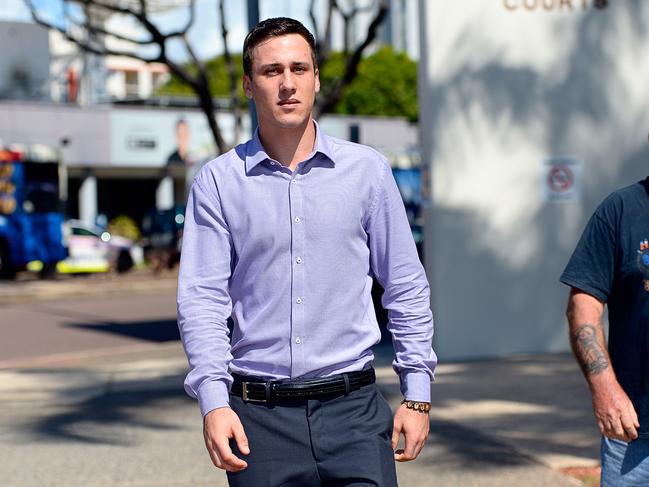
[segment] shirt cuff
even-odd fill
[[[400,375],[401,390],[403,397],[407,400],[421,402],[431,402],[431,380],[429,375],[424,372],[407,372]]]
[[[201,413],[203,417],[212,410],[223,407],[229,407],[229,393],[228,388],[225,382],[217,380],[204,383],[199,389],[197,394]]]

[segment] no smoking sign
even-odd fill
[[[579,160],[574,157],[552,157],[544,160],[542,166],[542,192],[543,198],[546,202],[565,201],[575,201],[579,199],[580,195],[580,173],[581,165]]]

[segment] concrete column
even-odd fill
[[[169,175],[165,175],[159,182],[158,186],[156,190],[156,208],[159,210],[171,209],[174,205],[174,183],[173,178]]]
[[[79,215],[81,220],[86,223],[90,224],[94,223],[98,213],[97,200],[97,178],[93,175],[86,176],[81,185],[79,192]]]
[[[144,69],[138,72],[138,96],[143,99],[147,99],[151,96],[153,89],[153,82],[152,73],[148,69]]]

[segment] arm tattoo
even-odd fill
[[[585,375],[597,375],[604,371],[609,365],[607,358],[598,341],[596,329],[592,324],[585,324],[577,326],[572,335],[572,342],[576,357]]]

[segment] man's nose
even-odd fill
[[[285,70],[282,75],[281,85],[281,89],[287,91],[291,91],[295,89],[295,86],[293,74],[290,70]]]

